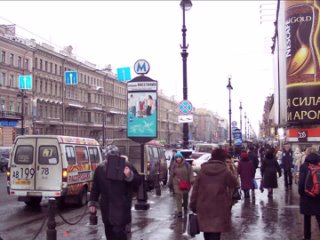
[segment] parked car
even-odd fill
[[[6,172],[4,171],[8,170],[9,158],[10,153],[11,149],[11,147],[0,147],[0,169],[2,172]]]
[[[144,173],[146,177],[147,187],[148,190],[152,190],[155,186],[157,178],[159,176],[159,181],[166,185],[168,180],[168,157],[165,156],[165,150],[164,146],[156,141],[151,141],[146,143],[145,142],[144,151]],[[130,162],[135,166],[137,170],[141,173],[141,149],[140,145],[137,144],[129,146],[129,155],[128,157]]]
[[[211,153],[205,153],[203,154],[199,157],[193,161],[192,166],[193,170],[195,174],[198,174],[201,168],[201,165],[206,162],[211,158]]]

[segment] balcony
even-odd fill
[[[21,113],[17,112],[9,111],[0,111],[0,120],[17,120],[15,121],[21,120]]]

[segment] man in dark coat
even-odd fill
[[[285,145],[284,143],[284,148],[282,153],[281,162],[281,167],[283,168],[284,172],[284,181],[286,190],[292,189],[292,173],[291,169],[293,168],[293,153],[289,144],[287,142]]]
[[[309,196],[305,193],[305,184],[306,178],[308,171],[308,165],[311,164],[319,164],[320,162],[320,158],[318,154],[316,153],[310,153],[306,158],[304,163],[301,165],[299,174],[299,178],[298,189],[300,196],[300,213],[304,215],[304,240],[311,240],[311,216],[316,216],[317,221],[320,229],[320,199],[318,198],[313,197]]]
[[[127,240],[126,225],[131,223],[131,218],[132,196],[133,190],[137,189],[140,182],[140,178],[135,168],[128,162],[126,162],[123,171],[123,180],[116,180],[108,178],[107,173],[107,166],[108,159],[112,156],[116,156],[120,157],[119,149],[113,145],[109,145],[106,150],[106,160],[96,168],[94,175],[92,189],[90,194],[89,209],[90,213],[95,213],[97,208],[98,200],[100,204],[102,218],[105,228],[105,233],[107,240]]]

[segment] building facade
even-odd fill
[[[40,44],[35,41],[16,37],[14,33],[6,31],[6,26],[1,25],[0,30],[0,131],[0,146],[7,146],[12,144],[16,136],[22,134],[54,134],[95,138],[103,145],[109,144],[116,139],[125,139],[127,135],[127,86],[125,82],[118,81],[116,75],[112,73],[111,66],[101,70],[94,64],[87,61],[81,61],[72,53],[72,46],[68,46],[59,51],[45,43]],[[169,145],[182,141],[182,125],[178,121],[178,102],[174,99],[158,93],[158,140]],[[210,125],[211,131],[207,131],[208,124],[203,129],[198,127],[202,120],[198,112],[194,112],[194,122],[189,124],[190,140],[213,141],[212,132],[215,124]],[[32,88],[28,90],[21,90],[18,85],[18,78],[25,75],[32,75]],[[70,70],[78,73],[78,85],[66,85],[65,76]]]

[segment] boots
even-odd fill
[[[244,198],[250,198],[250,194],[249,190],[244,190]]]

